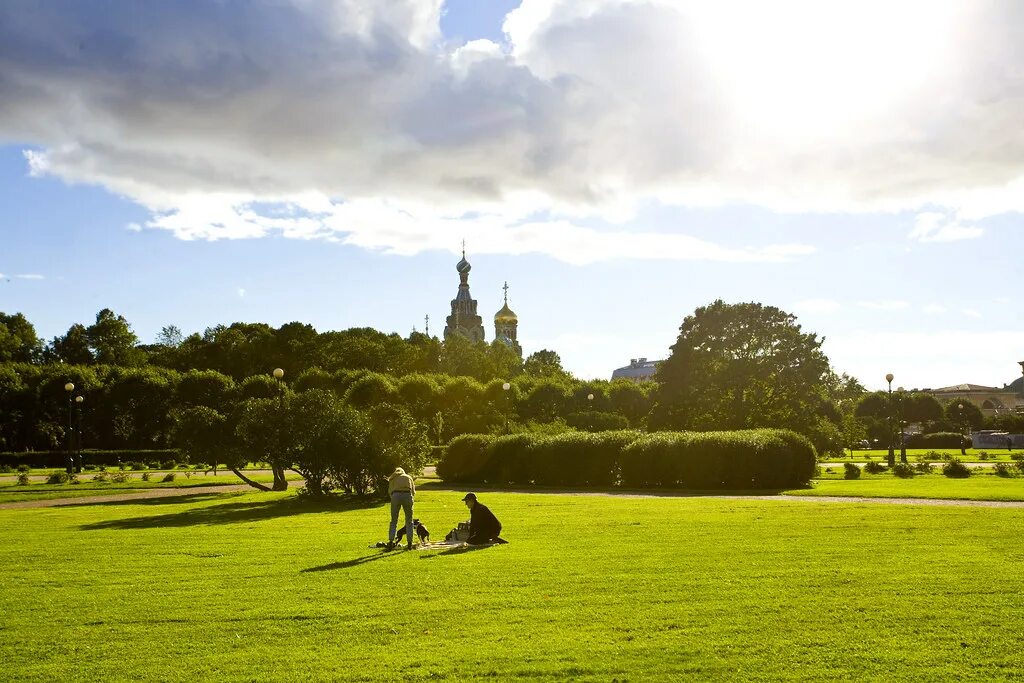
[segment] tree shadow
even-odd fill
[[[268,500],[228,503],[188,509],[180,512],[102,521],[80,526],[81,531],[120,529],[174,528],[194,526],[207,526],[244,523],[307,514],[314,514],[376,508],[384,504],[376,499],[351,497],[337,498],[311,499],[289,496]]]
[[[389,557],[400,555],[400,552],[380,550],[380,552],[351,560],[313,567],[300,570],[300,573],[310,573],[345,569]]]
[[[72,503],[63,504],[62,507],[89,507],[122,506],[130,505],[135,506],[152,506],[169,505],[231,499],[250,494],[246,491],[226,491],[224,492],[211,492],[183,493],[175,495],[139,498],[130,498],[115,500]]]

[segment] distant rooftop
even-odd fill
[[[656,373],[658,366],[664,361],[650,361],[646,358],[635,358],[630,360],[630,365],[615,369],[612,374],[612,380],[619,379],[644,380],[649,379]]]
[[[930,390],[936,392],[950,393],[959,392],[999,392],[1006,391],[1006,389],[974,384],[966,383]]]

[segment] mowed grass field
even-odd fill
[[[416,679],[645,680],[1018,680],[1024,673],[1022,593],[1024,510],[686,498],[640,498],[499,493],[480,495],[503,521],[509,545],[462,552],[424,551],[384,553],[366,547],[387,533],[384,505],[344,502],[311,504],[289,494],[223,494],[0,512],[0,659],[6,680],[379,680]],[[457,492],[426,489],[417,498],[417,512],[437,538],[468,515]]]

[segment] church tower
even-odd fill
[[[456,297],[451,302],[451,314],[446,319],[446,326],[444,332],[444,339],[448,339],[455,335],[459,335],[473,342],[485,341],[485,333],[481,318],[477,313],[477,301],[471,298],[468,282],[471,266],[465,257],[465,245],[463,244],[462,257],[456,267],[460,277],[460,283]]]
[[[509,308],[507,298],[508,286],[506,281],[503,288],[504,292],[504,306],[494,315],[495,332],[495,336],[497,340],[502,342],[513,348],[520,357],[522,356],[522,350],[517,340],[517,331],[518,319],[515,313]]]

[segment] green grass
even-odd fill
[[[875,475],[862,474],[858,480],[845,480],[841,478],[826,478],[814,480],[812,488],[786,491],[787,494],[809,496],[853,496],[895,498],[935,498],[969,500],[1010,501],[1024,501],[1024,477],[1001,478],[989,473],[984,474],[974,473],[968,479],[950,479],[941,474],[919,475],[909,479],[899,479],[889,473]]]
[[[1021,456],[1021,449],[1010,450],[989,448],[983,449],[966,448],[966,454],[961,454],[960,449],[907,449],[908,460],[915,463],[918,457],[936,453],[957,458],[964,462],[1011,462],[1013,455]],[[864,462],[869,457],[873,460],[885,460],[889,454],[887,449],[858,449],[853,451],[852,462]],[[842,457],[829,458],[829,462],[841,462],[845,460],[850,460],[848,448]],[[900,451],[897,447],[895,454],[898,461],[900,457]],[[983,452],[988,454],[986,459],[981,457]],[[936,457],[932,462],[938,462]]]
[[[288,494],[218,494],[189,502],[159,500],[0,512],[0,566],[5,567],[0,602],[0,656],[7,680],[356,680],[510,678],[537,680],[1018,680],[1024,661],[1018,637],[1024,626],[1019,587],[1024,510],[872,506],[859,504],[677,498],[648,499],[493,493],[480,497],[502,518],[510,545],[466,552],[381,553],[365,547],[385,534],[384,506],[343,503],[313,505]],[[467,514],[458,493],[427,489],[417,499],[417,513],[438,537]]]

